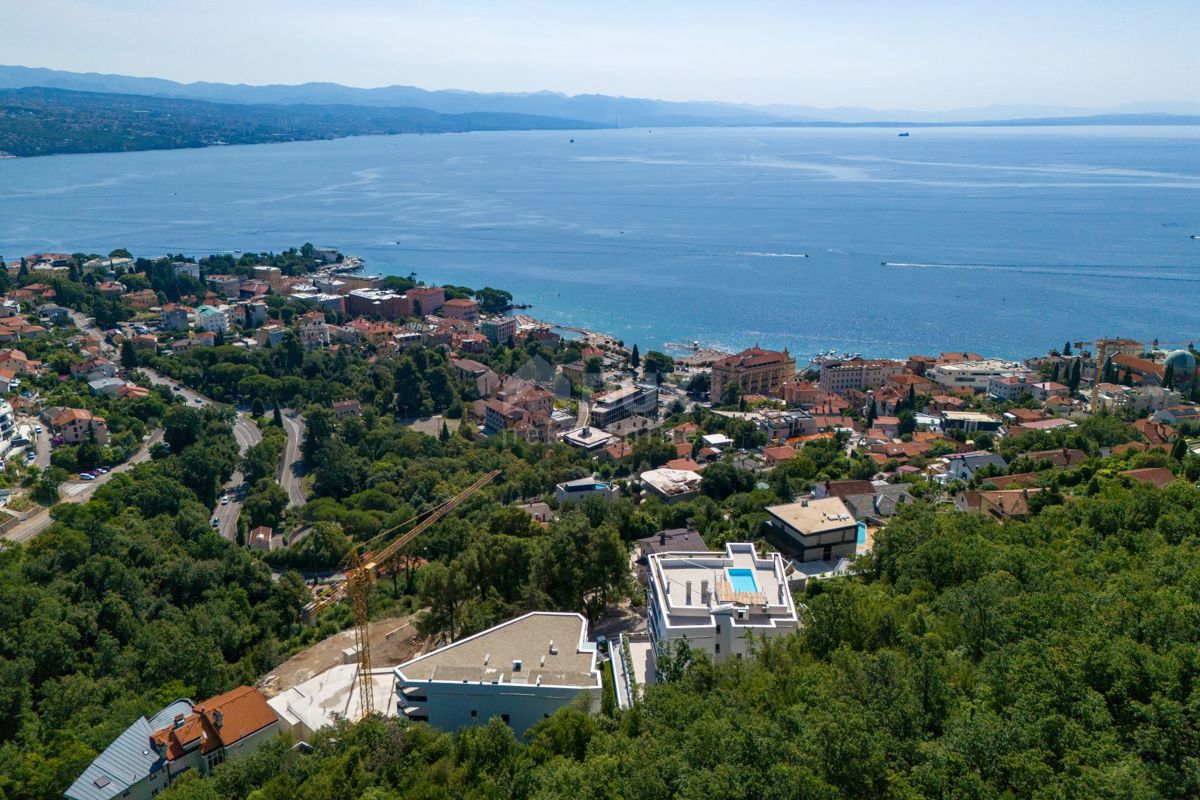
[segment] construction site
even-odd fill
[[[321,594],[304,610],[308,621],[314,622],[323,610],[344,599],[350,601],[354,625],[297,654],[264,676],[257,684],[287,730],[295,730],[298,739],[308,739],[315,731],[340,719],[355,721],[371,715],[396,716],[395,667],[431,649],[436,643],[420,638],[415,626],[415,614],[370,621],[369,590],[375,579],[399,569],[405,547],[501,474],[497,469],[484,475],[453,498],[431,510],[380,533],[349,553],[343,570],[344,579],[322,588]]]

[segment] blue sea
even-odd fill
[[[370,272],[416,275],[428,282],[507,288],[542,319],[610,332],[646,350],[692,340],[727,350],[752,345],[787,347],[802,358],[830,348],[886,357],[961,348],[1004,357],[1027,356],[1070,341],[1113,335],[1189,341],[1200,335],[1200,195],[1200,127],[914,129],[906,139],[892,129],[675,129],[413,135],[206,149],[0,160],[0,252],[9,259],[37,250],[105,252],[123,246],[140,255],[278,250],[307,241],[363,256]]]

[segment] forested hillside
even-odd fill
[[[443,114],[418,108],[372,108],[344,105],[246,105],[124,94],[110,94],[38,88],[0,90],[0,154],[19,156],[205,147],[220,144],[240,144],[337,138],[355,135],[456,132],[490,130],[570,129],[598,127],[592,123],[540,116],[493,112]]]
[[[568,710],[543,723],[523,745],[498,721],[451,736],[420,725],[375,721],[321,735],[311,756],[298,754],[282,743],[243,762],[226,764],[210,780],[181,783],[164,795],[171,800],[231,798],[646,798],[1193,798],[1200,794],[1200,692],[1195,681],[1200,664],[1200,490],[1180,482],[1164,490],[1111,478],[1098,481],[1094,491],[1046,509],[1029,522],[1000,525],[978,517],[912,506],[882,534],[874,557],[858,579],[817,583],[806,599],[805,626],[799,635],[763,648],[758,658],[717,667],[686,660],[671,666],[675,681],[647,689],[643,704],[623,714],[592,717]]]

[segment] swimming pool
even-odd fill
[[[755,593],[759,591],[755,577],[752,570],[747,568],[728,569],[728,574],[731,586],[734,592],[743,593]]]
[[[865,523],[859,522],[857,526],[857,544],[862,545],[866,544],[867,530],[867,526]]]

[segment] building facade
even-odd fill
[[[782,636],[795,631],[799,624],[796,607],[788,586],[783,559],[777,552],[759,557],[752,543],[728,543],[724,552],[658,552],[647,555],[647,601],[648,629],[653,649],[658,652],[670,651],[678,641],[685,641],[689,647],[705,652],[712,660],[719,662],[732,658],[740,658],[750,652],[752,639]]]
[[[735,383],[740,386],[742,394],[759,394],[771,396],[781,396],[784,382],[794,378],[796,363],[786,349],[781,352],[754,347],[714,362],[712,369],[710,396],[714,402],[719,402],[728,384]]]

